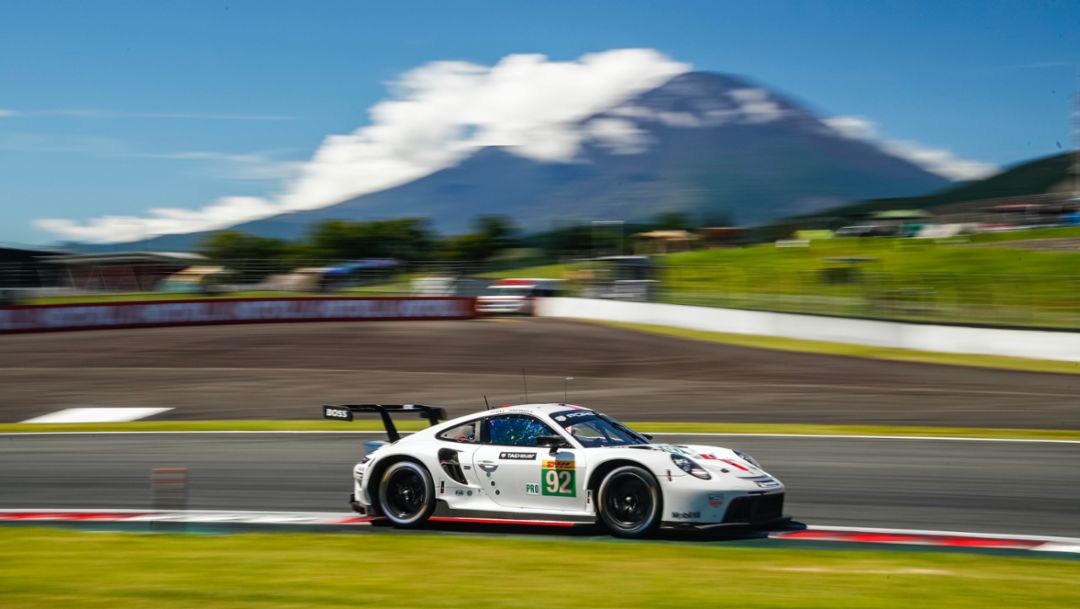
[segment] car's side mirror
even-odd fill
[[[639,435],[641,435],[648,440],[653,440],[653,434],[645,433],[643,433]]]
[[[553,452],[560,448],[564,448],[569,446],[567,442],[562,437],[554,435],[548,436],[537,436],[536,441],[536,447],[546,447],[551,448],[552,452]]]

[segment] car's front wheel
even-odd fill
[[[600,485],[598,495],[599,514],[602,521],[612,534],[621,537],[643,537],[655,531],[659,526],[661,519],[662,499],[658,483],[651,473],[639,466],[626,465],[613,470],[606,475]]]
[[[413,461],[400,461],[389,466],[383,474],[379,487],[379,501],[380,511],[394,526],[406,528],[419,526],[425,522],[435,508],[434,485],[430,474],[425,467]]]

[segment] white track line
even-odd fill
[[[134,421],[163,413],[174,409],[170,407],[91,407],[70,407],[22,421],[21,423],[30,424],[113,423]]]
[[[968,437],[925,435],[869,435],[835,434],[765,433],[673,432],[652,432],[642,431],[660,436],[734,437],[786,437],[806,439],[903,439],[907,441],[936,442],[996,442],[1028,444],[1080,444],[1080,439],[1048,439],[1013,437]],[[281,430],[253,431],[242,430],[234,431],[219,430],[221,431],[65,431],[43,432],[0,432],[0,437],[28,435],[128,435],[151,434],[182,435],[223,434],[317,434],[340,435],[346,434],[365,435],[387,435],[384,431],[343,431]],[[401,432],[406,435],[415,432]]]

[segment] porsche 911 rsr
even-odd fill
[[[417,527],[428,521],[515,522],[542,524],[603,524],[616,536],[641,537],[663,526],[710,528],[722,526],[749,526],[765,528],[783,523],[784,486],[747,454],[722,447],[657,443],[598,411],[567,404],[528,404],[483,411],[444,422],[444,410],[423,405],[349,405],[324,407],[324,418],[350,421],[357,412],[379,413],[387,429],[390,442],[369,443],[367,454],[354,468],[351,506],[360,513],[384,518],[397,527]],[[390,415],[413,413],[427,418],[433,426],[401,438]]]

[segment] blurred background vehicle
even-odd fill
[[[528,279],[512,278],[497,280],[486,288],[476,299],[476,311],[483,314],[531,314],[534,309],[535,298],[552,297],[559,295],[561,280],[555,279]]]

